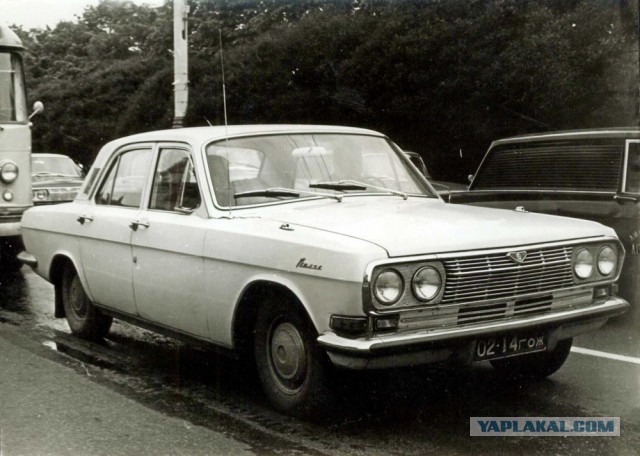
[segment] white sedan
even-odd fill
[[[327,126],[256,125],[175,129],[140,134],[112,141],[102,148],[75,202],[32,208],[23,217],[22,232],[26,249],[19,258],[55,286],[55,316],[66,318],[73,333],[86,338],[106,337],[114,317],[170,335],[207,342],[254,359],[267,397],[282,412],[312,414],[332,392],[327,379],[335,368],[374,369],[449,361],[459,363],[489,360],[502,374],[543,377],[554,373],[567,359],[573,336],[596,329],[629,305],[614,292],[625,252],[612,229],[587,221],[529,213],[446,204],[404,154],[386,136],[370,130]]]

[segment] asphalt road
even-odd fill
[[[0,278],[0,456],[29,455],[189,455],[194,454],[323,455],[496,455],[578,455],[640,455],[640,326],[636,312],[606,324],[600,331],[577,338],[567,364],[549,379],[536,383],[514,382],[498,377],[488,364],[481,363],[467,370],[419,368],[341,376],[343,385],[331,416],[305,422],[280,415],[270,410],[251,371],[239,362],[220,356],[206,347],[194,347],[121,323],[115,323],[108,338],[100,345],[72,337],[64,320],[53,319],[53,288],[25,267],[18,275]],[[620,437],[469,437],[469,417],[621,417]]]

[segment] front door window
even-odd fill
[[[149,209],[167,211],[189,212],[194,210],[202,203],[192,160],[188,152],[181,149],[161,149],[154,177],[150,200]]]

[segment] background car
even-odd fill
[[[48,153],[34,153],[31,158],[32,174],[33,204],[37,205],[59,203],[71,201],[75,198],[84,180],[84,174],[82,168],[69,157],[65,155]]]
[[[405,154],[409,159],[429,181],[440,195],[444,197],[454,191],[467,190],[467,185],[459,183],[447,181],[439,181],[432,178],[424,161],[418,152],[408,151],[404,151]]]
[[[620,279],[620,294],[632,303],[631,315],[640,323],[640,128],[626,128],[603,129],[554,132],[526,135],[493,141],[472,180],[468,192],[451,193],[449,202],[499,208],[513,209],[519,207],[527,211],[581,218],[595,221],[614,228],[625,248],[627,254]]]

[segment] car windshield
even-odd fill
[[[318,196],[339,199],[344,196],[355,194],[380,194],[392,196],[420,196],[435,197],[413,169],[409,167],[387,140],[381,137],[347,134],[282,134],[280,135],[258,136],[217,141],[206,148],[206,156],[216,200],[222,206],[239,206]]]
[[[71,158],[64,156],[38,156],[34,155],[32,158],[32,175],[37,176],[60,176],[81,178],[82,176],[78,167]]]

